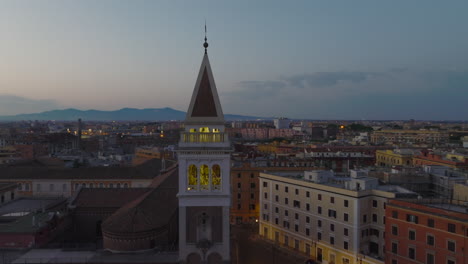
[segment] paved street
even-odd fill
[[[232,227],[231,233],[234,235],[232,245],[233,264],[300,264],[305,263],[306,259],[292,251],[280,249],[260,239],[255,239],[257,230],[252,229],[252,227]]]

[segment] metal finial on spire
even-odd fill
[[[208,43],[207,42],[207,34],[206,19],[205,21],[205,37],[204,39],[205,41],[203,45],[205,49],[205,54],[207,54]]]

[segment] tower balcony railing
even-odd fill
[[[230,142],[228,138],[228,134],[224,132],[218,132],[200,133],[186,132],[182,132],[181,135],[179,145],[181,147],[230,147]]]

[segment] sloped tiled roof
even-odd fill
[[[150,190],[134,200],[127,203],[118,210],[103,222],[102,228],[104,233],[108,233],[116,235],[133,235],[139,233],[153,231],[165,227],[176,212],[178,208],[178,201],[176,196],[178,191],[178,168],[174,166],[165,173],[155,178],[155,181],[159,183],[154,185]]]

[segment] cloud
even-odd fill
[[[324,118],[337,119],[407,119],[411,118],[420,119],[435,119],[468,120],[468,113],[465,106],[468,101],[468,71],[435,70],[431,71],[420,71],[403,68],[394,68],[386,71],[364,72],[348,71],[322,72],[292,75],[270,80],[245,81],[238,83],[233,91],[221,95],[226,97],[227,108],[229,112],[270,116],[285,116],[301,118],[320,119]]]
[[[19,96],[15,95],[5,94],[0,94],[0,116],[7,115],[13,115],[27,113],[34,113],[46,111],[55,109],[60,108],[59,103],[54,100],[49,100],[33,99]]]

